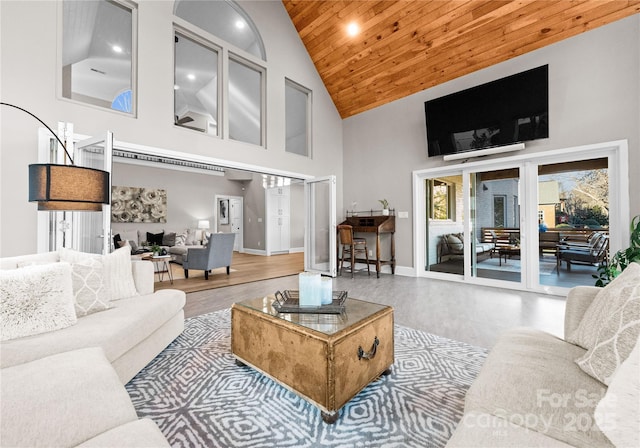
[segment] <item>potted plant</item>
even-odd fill
[[[155,244],[154,243],[151,247],[151,250],[153,254],[153,256],[157,256],[160,255],[161,248],[159,245]]]
[[[640,215],[633,217],[630,227],[631,234],[630,237],[630,246],[615,253],[611,260],[605,265],[598,266],[598,275],[592,275],[596,280],[595,286],[604,287],[616,277],[633,262],[640,262]]]
[[[379,200],[383,207],[382,214],[386,216],[389,215],[389,204],[387,200],[385,199],[381,199],[383,200]]]

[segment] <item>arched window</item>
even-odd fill
[[[255,24],[241,8],[230,0],[175,0],[174,12],[177,19],[175,26],[175,54],[174,111],[175,125],[221,137],[261,146],[265,145],[265,88],[266,59],[264,45]]]
[[[179,17],[195,25],[205,31],[228,42],[237,47],[265,61],[266,55],[263,41],[257,28],[249,16],[236,3],[229,1],[176,0],[174,14]]]

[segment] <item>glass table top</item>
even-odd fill
[[[272,294],[261,298],[252,299],[236,303],[235,305],[245,307],[268,314],[274,317],[282,319],[328,335],[336,333],[376,313],[390,307],[382,305],[351,298],[347,298],[345,302],[345,312],[341,314],[318,314],[296,313],[279,313],[272,305],[275,298]]]

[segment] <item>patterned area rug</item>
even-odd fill
[[[380,378],[366,388],[342,409],[339,419],[332,425],[323,423],[319,410],[283,387],[248,367],[237,367],[230,351],[230,309],[191,318],[185,321],[185,331],[126,386],[139,416],[150,418],[156,422],[173,447],[444,447],[462,415],[465,393],[476,376],[486,356],[486,350],[423,332],[395,325],[395,360],[391,375]]]

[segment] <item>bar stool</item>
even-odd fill
[[[364,252],[366,260],[368,274],[370,277],[370,271],[367,244],[365,238],[354,238],[353,233],[353,227],[350,225],[343,225],[345,224],[337,226],[342,247],[342,253],[339,270],[341,275],[344,267],[345,256],[350,257],[347,259],[350,263],[351,277],[354,278],[354,269],[356,257],[356,254]]]

